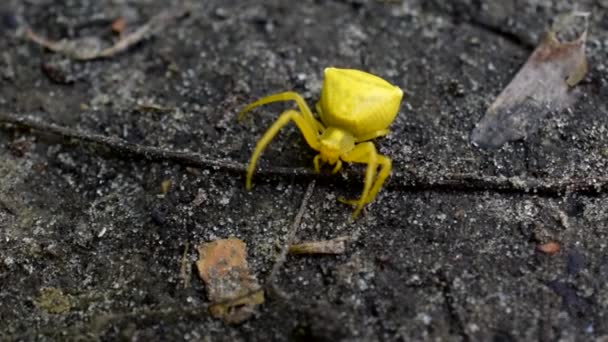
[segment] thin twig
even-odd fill
[[[299,209],[284,242],[283,248],[277,256],[276,260],[266,280],[265,285],[269,291],[284,299],[289,297],[278,288],[275,283],[276,278],[279,271],[285,263],[289,250],[289,248],[294,240],[298,229],[301,225],[302,219],[309,201],[313,193],[316,182],[314,178],[309,184],[303,198]]]
[[[31,117],[0,113],[0,124],[6,124],[15,126],[20,128],[34,130],[44,134],[51,134],[60,136],[67,140],[75,139],[80,141],[97,145],[107,148],[122,157],[138,157],[150,161],[169,161],[184,165],[216,170],[230,171],[240,173],[244,173],[248,167],[244,164],[229,161],[206,158],[195,152],[179,151],[170,150],[137,144],[131,143],[119,138],[84,132],[50,123],[46,123],[36,118]],[[269,175],[290,176],[311,176],[316,175],[313,170],[306,168],[297,168],[275,167],[266,173]]]
[[[470,336],[468,334],[464,323],[460,313],[456,305],[452,287],[452,282],[449,276],[441,269],[437,275],[437,284],[440,288],[442,293],[446,312],[447,312],[449,320],[448,320],[451,330],[460,336],[463,341],[467,342],[471,340]]]
[[[563,196],[568,193],[591,194],[598,194],[608,191],[608,177],[554,178],[515,177],[493,176],[481,176],[473,174],[447,174],[440,177],[429,177],[413,174],[405,173],[401,176],[393,175],[386,187],[402,191],[414,192],[419,191],[433,191],[448,192],[461,191],[465,192],[488,191],[503,193],[511,193],[530,194],[549,197]],[[247,169],[247,165],[230,161],[207,158],[197,153],[184,151],[177,151],[130,143],[122,139],[84,132],[45,122],[33,117],[0,113],[0,129],[12,129],[16,127],[37,131],[41,134],[52,134],[60,136],[67,140],[75,140],[100,146],[115,152],[118,158],[139,158],[155,162],[168,161],[187,166],[244,174]],[[257,171],[256,176],[270,176],[308,178],[329,178],[336,179],[335,175],[321,174],[316,174],[312,168],[265,167]],[[360,172],[350,169],[344,172],[348,179],[357,179],[364,175]]]
[[[525,36],[516,32],[511,31],[499,24],[493,23],[489,20],[483,19],[481,15],[479,16],[473,15],[468,18],[467,23],[476,28],[494,35],[521,47],[526,50],[531,51],[535,49],[536,43],[532,39]]]
[[[0,209],[14,216],[16,216],[16,210],[15,210],[11,207],[1,198],[0,199]]]
[[[440,178],[436,179],[417,176],[406,179],[395,179],[390,183],[390,187],[402,191],[450,191],[455,192],[462,191],[466,192],[489,191],[500,193],[513,193],[528,194],[549,197],[559,197],[569,193],[588,194],[599,194],[608,191],[608,177],[570,178],[540,178],[515,176],[511,177],[499,176],[481,176],[473,174],[447,174]]]
[[[341,254],[345,253],[346,249],[346,242],[353,239],[351,236],[343,236],[328,240],[317,241],[301,242],[297,244],[290,245],[288,250],[289,254],[299,254],[316,255]]]
[[[28,28],[26,32],[26,37],[33,42],[41,46],[54,52],[61,53],[76,60],[84,61],[104,58],[108,58],[125,51],[145,39],[161,31],[171,22],[185,15],[189,11],[185,8],[180,8],[176,10],[166,10],[153,17],[146,23],[131,33],[127,34],[113,45],[104,49],[99,48],[100,40],[94,36],[87,39],[71,40],[64,39],[57,41],[53,41],[47,38],[41,36]]]
[[[180,279],[182,282],[182,288],[186,289],[190,287],[191,272],[191,264],[188,253],[190,248],[190,244],[188,240],[184,247],[184,251],[180,263]]]

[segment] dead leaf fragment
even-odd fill
[[[525,64],[487,110],[485,115],[472,131],[470,139],[473,144],[482,148],[497,148],[508,142],[526,138],[537,130],[542,120],[552,111],[562,110],[574,104],[578,94],[571,88],[583,79],[587,71],[587,62],[585,52],[585,46],[587,35],[588,13],[575,12],[558,18],[552,26],[548,29],[539,45],[530,56]],[[584,19],[584,28],[574,40],[562,40],[558,38],[568,31],[575,31],[582,26],[575,24],[576,19]]]
[[[163,195],[168,193],[172,185],[172,180],[168,179],[167,180],[163,180],[161,183],[160,190],[161,190],[161,194],[163,194]]]
[[[246,244],[240,239],[231,238],[229,239],[218,240],[198,246],[199,259],[196,263],[199,275],[206,285],[207,295],[212,304],[209,310],[212,317],[221,318],[228,323],[239,323],[251,317],[256,305],[264,303],[264,294],[255,276],[250,273],[246,257]]]
[[[558,253],[561,249],[561,245],[557,242],[552,241],[537,246],[537,248],[540,252],[551,255]]]
[[[111,29],[115,34],[119,34],[120,35],[124,32],[126,28],[127,22],[125,17],[120,17],[116,19],[111,23]]]
[[[349,238],[347,237],[340,237],[334,239],[322,241],[307,242],[296,244],[291,245],[289,248],[289,253],[292,254],[344,254],[346,247],[346,243]]]

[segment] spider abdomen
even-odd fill
[[[401,89],[374,75],[357,70],[349,69],[326,68],[324,72],[324,82],[321,97],[319,103],[321,119],[326,126],[338,127],[348,131],[356,137],[364,136],[388,128],[398,113],[403,93]]]

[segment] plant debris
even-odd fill
[[[485,115],[471,133],[471,141],[474,145],[484,148],[497,148],[510,141],[524,139],[538,129],[541,121],[549,112],[562,110],[574,104],[578,94],[571,89],[584,78],[588,68],[585,51],[589,13],[573,12],[557,19],[546,32],[542,40],[521,69],[488,109]],[[560,40],[560,37],[567,39],[580,27],[574,23],[576,18],[584,20],[584,29],[574,40]]]
[[[346,249],[346,243],[349,239],[349,237],[339,237],[334,239],[322,241],[305,242],[297,244],[294,244],[289,247],[289,253],[292,254],[343,254]]]
[[[393,176],[386,187],[403,191],[437,190],[442,191],[489,191],[503,193],[531,193],[544,196],[561,196],[565,193],[596,194],[608,191],[608,177],[588,176],[590,177],[545,178],[514,176],[510,177],[500,176],[479,176],[475,174],[454,173],[444,175],[440,180],[421,174],[411,174],[405,177]],[[171,162],[191,167],[242,174],[246,172],[248,165],[221,159],[211,159],[194,152],[172,150],[128,142],[120,138],[91,133],[46,122],[29,114],[18,115],[0,112],[0,130],[21,130],[37,136],[51,134],[63,137],[63,145],[68,146],[77,141],[90,144],[96,148],[103,148],[111,150],[115,157],[131,160],[135,158],[151,161]],[[286,167],[270,166],[256,172],[260,175],[319,179],[324,176],[331,177],[331,174],[319,174],[309,167]],[[349,177],[361,177],[362,173],[353,168],[342,172]]]
[[[112,32],[121,36],[122,36],[125,31],[127,26],[127,22],[125,17],[119,17],[112,22],[111,25]]]
[[[285,299],[289,299],[289,296],[278,287],[275,283],[279,270],[282,268],[287,259],[287,255],[290,247],[302,222],[303,217],[316,185],[316,181],[313,179],[309,184],[303,196],[300,207],[295,217],[291,227],[287,233],[284,246],[281,249],[279,253],[268,277],[265,283],[269,291],[269,295],[275,295],[280,298]]]
[[[162,195],[166,195],[168,193],[172,186],[172,180],[168,179],[162,181],[160,187],[161,193]]]
[[[184,251],[180,263],[180,280],[184,289],[189,288],[190,284],[192,269],[191,264],[189,261],[189,257],[188,253],[190,248],[190,243],[187,241],[184,247]]]
[[[52,287],[42,288],[38,297],[34,300],[34,304],[39,308],[53,314],[59,314],[64,313],[68,311],[72,308],[72,302],[71,298],[63,293],[60,289]]]
[[[264,302],[264,293],[255,276],[251,275],[246,258],[246,245],[241,239],[229,238],[198,245],[199,259],[196,263],[200,277],[205,282],[208,299],[213,303],[209,309],[211,316],[221,318],[227,323],[239,323],[251,317],[256,306]]]
[[[103,48],[103,41],[98,37],[93,37],[89,36],[71,40],[65,39],[54,41],[41,36],[36,33],[29,27],[26,31],[26,37],[30,40],[45,48],[54,52],[61,53],[71,58],[84,61],[112,57],[117,54],[123,52],[147,38],[162,31],[165,27],[173,21],[187,14],[188,10],[182,8],[177,10],[170,10],[164,11],[150,19],[147,23],[130,33],[122,35],[116,43],[109,47]],[[114,22],[112,26],[113,31],[117,28]]]
[[[537,246],[538,251],[539,251],[546,254],[551,255],[558,253],[561,249],[561,245],[557,242],[552,241]]]

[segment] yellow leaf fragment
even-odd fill
[[[72,308],[72,301],[70,296],[64,294],[61,289],[52,287],[42,288],[38,297],[34,300],[34,304],[39,308],[53,314],[59,314],[64,313],[68,311]]]
[[[202,244],[198,247],[199,259],[196,263],[199,275],[206,285],[207,296],[212,303],[209,310],[212,317],[221,318],[228,323],[239,323],[251,317],[256,306],[264,302],[264,293],[255,276],[251,274],[246,258],[246,245],[241,239],[229,238]]]
[[[172,180],[168,179],[167,180],[163,180],[161,183],[160,190],[161,190],[161,194],[163,194],[163,195],[168,193],[172,185]]]

